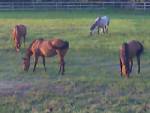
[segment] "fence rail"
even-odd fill
[[[57,9],[103,9],[111,7],[112,8],[120,8],[135,9],[146,10],[150,10],[150,2],[133,2],[135,3],[129,2],[0,2],[0,10],[39,10],[46,9],[44,10]]]

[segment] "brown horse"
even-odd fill
[[[28,70],[30,66],[30,58],[33,54],[35,62],[34,65],[33,72],[35,71],[36,65],[38,61],[38,58],[41,56],[43,59],[43,63],[45,71],[46,71],[45,62],[45,57],[52,57],[56,55],[58,55],[59,60],[60,64],[59,74],[60,72],[63,76],[65,69],[65,64],[64,57],[66,54],[69,48],[69,42],[65,41],[64,41],[60,39],[54,38],[56,39],[47,40],[41,39],[37,39],[32,42],[28,48],[26,52],[26,54],[24,58],[23,59],[23,67],[24,71],[28,71]]]
[[[18,52],[20,50],[21,44],[21,38],[23,37],[24,42],[24,46],[25,46],[25,42],[27,31],[26,26],[21,24],[20,25],[16,25],[12,30],[12,37],[14,41],[15,45],[14,43],[16,51]]]
[[[134,57],[138,58],[137,59],[138,69],[138,73],[140,73],[140,57],[144,50],[144,48],[142,44],[138,41],[134,40],[131,41],[127,43],[123,43],[121,47],[119,52],[120,54],[120,67],[121,77],[123,73],[128,79],[130,73],[132,72],[133,60]]]

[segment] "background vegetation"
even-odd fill
[[[150,69],[150,37],[149,27],[150,25],[150,17],[149,12],[122,10],[118,11],[110,9],[112,10],[91,11],[89,10],[83,11],[79,10],[73,11],[47,11],[43,12],[21,11],[17,11],[13,12],[9,11],[1,12],[0,19],[0,83],[0,112],[3,113],[77,113],[150,113],[150,75],[149,77]],[[29,72],[24,72],[21,67],[22,61],[22,57],[24,56],[25,50],[32,41],[32,40],[41,37],[46,39],[50,39],[54,37],[58,37],[65,40],[68,40],[70,44],[70,48],[65,58],[66,62],[66,74],[63,76],[57,74],[58,68],[58,64],[57,57],[47,58],[46,61],[47,72],[44,71],[41,59],[39,61],[36,72],[32,73],[33,65],[33,60],[31,60],[31,66]],[[134,61],[134,67],[130,78],[128,79],[120,77],[119,68],[118,52],[121,44],[125,41],[129,41],[130,40],[139,40],[144,44],[145,50],[141,60],[141,74],[137,74],[136,58]],[[25,47],[22,47],[20,52],[16,54],[11,38],[11,30],[15,25],[20,23],[26,25],[28,29],[27,42]],[[111,18],[111,21],[108,34],[105,34],[89,36],[89,28],[96,16],[107,15]]]

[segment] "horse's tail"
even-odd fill
[[[140,46],[141,44],[141,49],[140,50],[142,54],[144,51],[144,47],[141,43]]]
[[[108,16],[107,18],[107,26],[109,26],[110,22],[110,18]]]
[[[55,49],[59,49],[63,50],[64,49],[68,49],[69,47],[69,42],[67,41],[63,41],[63,44],[61,46],[53,45],[51,46]]]
[[[139,42],[138,42],[140,46],[140,48],[138,52],[138,54],[144,53],[144,46]]]
[[[108,18],[107,26],[109,26],[110,22],[110,20]]]

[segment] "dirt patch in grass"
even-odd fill
[[[22,94],[21,95],[25,94],[28,90],[32,88],[32,84],[30,83],[26,83],[14,81],[0,81],[0,96],[9,96],[16,95],[20,94],[18,95]]]

